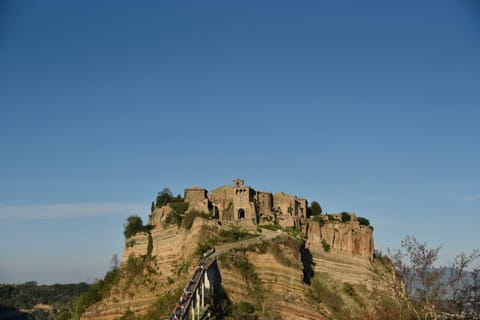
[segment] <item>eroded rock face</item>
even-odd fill
[[[356,221],[343,222],[335,221],[323,221],[323,223],[311,221],[308,225],[306,246],[312,250],[324,251],[322,241],[323,240],[329,245],[331,249],[354,255],[365,257],[371,260],[373,259],[374,249],[373,232],[371,228],[367,226],[362,226]]]
[[[151,216],[149,224],[155,226],[149,233],[139,233],[127,240],[123,256],[122,267],[126,267],[129,256],[143,257],[148,254],[148,241],[152,241],[150,270],[145,270],[139,275],[131,279],[124,275],[121,279],[101,301],[89,307],[80,319],[114,320],[120,318],[128,309],[137,315],[145,314],[155,303],[158,297],[186,283],[198,258],[194,256],[195,249],[204,236],[206,228],[217,231],[221,227],[213,220],[196,219],[191,229],[187,230],[163,223],[170,210],[167,206],[155,210]],[[252,300],[252,292],[263,294],[260,305],[270,317],[265,316],[261,319],[273,319],[277,315],[287,319],[299,319],[308,320],[329,318],[321,304],[312,303],[308,293],[312,288],[304,282],[304,266],[303,256],[296,251],[281,245],[281,255],[277,250],[236,252],[245,255],[258,279],[258,288],[237,269],[230,267],[220,260],[219,264],[223,286],[233,302]],[[343,282],[366,287],[365,297],[375,290],[387,291],[392,274],[382,276],[377,273],[372,262],[374,247],[372,231],[369,227],[361,226],[355,218],[351,222],[329,221],[322,222],[305,220],[302,228],[306,235],[305,249],[311,253],[311,267],[317,278],[328,273],[328,280],[340,289]],[[332,247],[329,253],[325,252],[322,243],[322,239]],[[373,305],[365,298],[366,309],[373,309]],[[288,238],[287,232],[280,233],[284,238]],[[255,232],[256,228],[249,231]]]

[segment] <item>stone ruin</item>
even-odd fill
[[[301,198],[281,192],[273,194],[269,192],[259,191],[245,185],[244,180],[240,179],[235,179],[232,186],[223,186],[213,190],[209,193],[205,188],[193,187],[185,189],[185,201],[189,203],[189,210],[195,210],[203,212],[210,212],[214,218],[224,221],[250,221],[255,224],[261,221],[277,221],[282,227],[293,226],[298,226],[307,216],[308,203],[306,199]]]

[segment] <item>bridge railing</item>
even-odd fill
[[[215,251],[213,250],[209,254],[204,256],[202,259],[197,265],[193,274],[183,292],[179,300],[170,316],[167,320],[177,320],[184,319],[185,315],[187,314],[193,299],[194,294],[199,287],[204,276],[206,271],[211,265],[215,262],[216,258],[212,256]]]

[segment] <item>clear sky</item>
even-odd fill
[[[377,248],[396,247],[407,234],[433,245],[443,244],[442,264],[459,251],[479,247],[480,203],[480,5],[475,1],[154,1],[0,1],[0,282],[14,283],[35,280],[42,283],[90,281],[105,274],[111,255],[123,253],[123,222],[133,212],[147,218],[150,204],[159,190],[168,186],[176,195],[193,184],[212,189],[240,176],[254,188],[274,192],[283,191],[319,201],[326,212],[350,211],[369,218],[375,228],[375,240]]]

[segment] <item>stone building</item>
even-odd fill
[[[270,221],[277,221],[283,226],[295,226],[298,220],[307,217],[307,200],[293,195],[286,194],[282,192],[273,194],[269,192],[259,191],[245,185],[244,180],[240,179],[235,179],[232,186],[226,185],[213,190],[210,194],[206,189],[195,187],[185,189],[185,201],[189,203],[189,210],[195,210],[209,212],[217,219],[230,221],[247,220],[257,223],[263,220]]]

